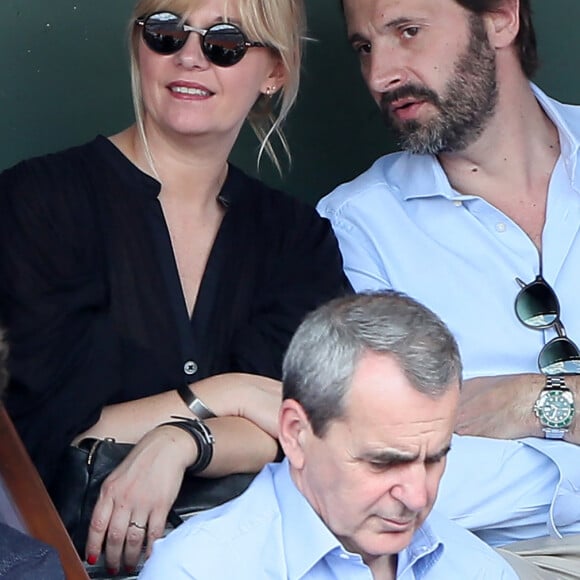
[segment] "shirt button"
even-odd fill
[[[183,369],[186,375],[193,375],[197,372],[198,368],[198,366],[194,361],[190,360],[184,363]]]
[[[498,222],[495,227],[497,232],[502,233],[506,231],[506,224],[502,222]]]
[[[461,207],[463,204],[463,202],[458,200],[457,200],[453,202],[456,207]]]

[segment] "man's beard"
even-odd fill
[[[495,53],[489,42],[482,19],[477,15],[470,15],[470,40],[466,51],[458,58],[451,78],[447,83],[443,97],[425,86],[410,84],[382,95],[380,107],[385,121],[394,131],[402,149],[418,154],[432,154],[461,151],[478,139],[494,112],[498,98],[496,75],[496,60]],[[430,103],[436,107],[437,114],[423,123],[416,120],[400,121],[391,112],[391,102],[410,97]]]

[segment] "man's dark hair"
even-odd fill
[[[537,70],[539,64],[536,37],[533,25],[530,0],[520,0],[519,16],[520,26],[515,42],[518,51],[520,63],[525,74],[528,78],[532,78]],[[505,0],[454,0],[459,4],[473,13],[480,14],[497,10]]]

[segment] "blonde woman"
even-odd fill
[[[298,92],[304,10],[301,0],[140,0],[135,7],[130,34],[136,124],[119,133],[58,154],[24,162],[0,175],[0,309],[12,345],[7,406],[48,488],[59,474],[59,461],[67,446],[87,436],[137,443],[130,455],[105,481],[92,518],[86,549],[87,561],[94,563],[103,549],[109,572],[135,568],[142,549],[162,534],[167,516],[187,467],[194,465],[201,476],[213,477],[236,472],[254,472],[275,458],[282,355],[303,315],[321,303],[348,290],[337,245],[329,226],[311,208],[247,176],[227,161],[244,121],[250,120],[261,142],[260,151],[273,156],[272,143]],[[215,440],[208,456],[190,432],[165,425],[175,415],[201,418]]]

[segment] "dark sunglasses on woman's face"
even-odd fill
[[[181,16],[170,12],[160,12],[136,19],[135,24],[142,27],[143,40],[150,49],[158,54],[167,55],[174,54],[183,48],[192,32],[200,35],[201,49],[208,60],[215,65],[222,67],[229,67],[239,62],[244,57],[249,47],[265,47],[261,42],[249,42],[244,33],[236,25],[224,22],[215,24],[207,29],[196,28],[187,24]]]
[[[538,366],[541,372],[546,375],[569,374],[580,374],[580,352],[577,346],[566,335],[564,327],[560,319],[560,307],[558,299],[554,291],[541,275],[538,275],[533,282],[526,284],[518,278],[515,279],[521,288],[515,300],[515,309],[518,319],[529,328],[541,330],[554,327],[558,336],[545,344],[538,357]]]

